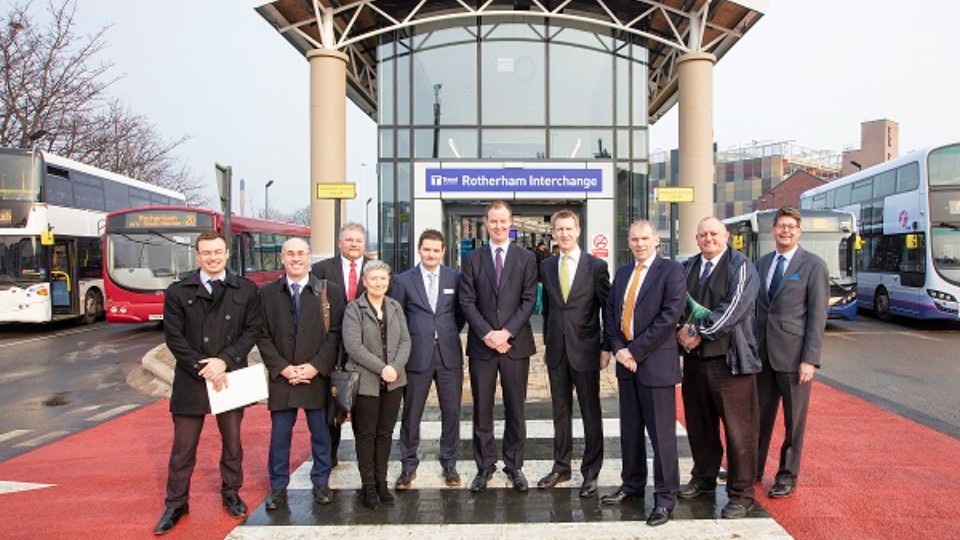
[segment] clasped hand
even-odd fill
[[[212,384],[214,390],[218,392],[223,389],[228,387],[228,381],[226,375],[226,363],[220,358],[213,357],[200,360],[199,363],[205,366],[197,373]]]
[[[312,365],[308,363],[297,365],[289,365],[281,371],[281,375],[286,378],[291,385],[304,384],[309,384],[310,382],[318,373],[317,369]]]
[[[637,371],[638,365],[636,361],[630,352],[626,347],[616,351],[615,358],[620,363],[627,369],[631,372],[635,373]]]
[[[512,346],[509,342],[511,335],[507,330],[491,330],[484,338],[484,343],[490,348],[496,350],[499,354],[504,354],[510,350]]]
[[[680,345],[688,352],[699,346],[701,342],[701,337],[694,332],[691,336],[692,325],[688,324],[684,324],[677,332],[677,339]]]

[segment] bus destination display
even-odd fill
[[[213,217],[208,214],[202,214],[194,212],[176,211],[152,211],[133,213],[126,215],[125,229],[166,229],[189,228],[211,229],[213,225]]]

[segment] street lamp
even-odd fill
[[[269,180],[265,185],[265,192],[264,215],[264,219],[269,219],[269,188],[274,184],[274,180]]]
[[[373,201],[373,197],[369,197],[366,201],[365,206],[365,226],[367,243],[369,246],[369,242],[371,235],[369,228],[369,204]]]

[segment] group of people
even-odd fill
[[[257,291],[252,282],[224,271],[230,253],[222,234],[206,231],[195,241],[199,268],[167,290],[164,312],[166,341],[176,360],[171,406],[174,428],[164,513],[154,533],[168,533],[188,510],[189,484],[204,418],[209,411],[206,383],[216,390],[226,385],[226,373],[246,366],[246,355],[256,343],[269,375],[269,407],[272,425],[269,455],[270,494],[264,507],[270,512],[286,505],[292,431],[300,409],[304,409],[311,440],[313,500],[320,505],[333,501],[328,478],[336,465],[341,429],[331,408],[329,375],[339,366],[359,373],[359,392],[350,415],[361,482],[360,502],[370,509],[395,502],[386,479],[394,427],[399,417],[401,470],[393,489],[410,489],[416,482],[421,421],[430,387],[435,384],[441,412],[440,463],[446,486],[461,486],[457,464],[464,369],[460,331],[468,324],[466,351],[473,407],[473,455],[477,470],[468,489],[481,493],[493,477],[499,457],[512,488],[523,493],[530,487],[523,470],[526,435],[525,407],[530,358],[536,350],[530,320],[542,282],[544,357],[548,372],[554,424],[553,467],[535,486],[545,490],[572,479],[574,389],[584,425],[581,498],[595,497],[604,453],[599,374],[614,358],[619,388],[622,467],[620,488],[600,498],[604,505],[643,499],[648,476],[644,430],[649,434],[653,450],[654,507],[646,521],[651,527],[669,522],[677,497],[692,498],[715,489],[724,451],[719,428],[723,424],[728,465],[726,518],[744,517],[754,504],[754,481],[761,478],[779,403],[783,401],[786,434],[772,497],[788,497],[796,486],[807,408],[827,313],[828,278],[824,261],[799,247],[801,214],[791,207],[779,210],[773,228],[777,249],[754,265],[728,245],[726,228],[714,217],[702,219],[696,232],[700,253],[681,264],[657,255],[660,239],[653,224],[641,219],[630,225],[628,239],[634,261],[616,270],[612,284],[606,262],[579,249],[580,223],[577,214],[564,209],[551,216],[552,234],[560,253],[540,261],[534,252],[511,244],[512,210],[505,201],[489,203],[483,217],[490,242],[463,258],[462,273],[442,265],[446,245],[440,231],[424,230],[416,244],[421,264],[392,278],[388,264],[366,258],[364,227],[350,223],[340,230],[338,255],[310,266],[310,246],[300,238],[286,241],[280,254],[286,275]],[[242,481],[241,408],[215,415],[223,443],[220,463],[222,504],[231,517],[244,518],[248,510],[238,494]],[[676,432],[675,386],[681,382],[687,429],[694,462],[690,483],[680,487]],[[500,386],[506,419],[501,452],[497,451],[493,425],[496,385]]]

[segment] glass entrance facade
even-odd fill
[[[648,132],[647,103],[647,52],[637,36],[621,34],[606,28],[572,24],[568,21],[489,17],[477,19],[474,25],[427,25],[404,29],[382,36],[378,51],[379,168],[380,186],[380,257],[398,270],[409,268],[416,260],[412,223],[413,163],[431,161],[562,162],[607,161],[615,165],[618,246],[617,265],[628,260],[626,228],[633,219],[647,216]]]

